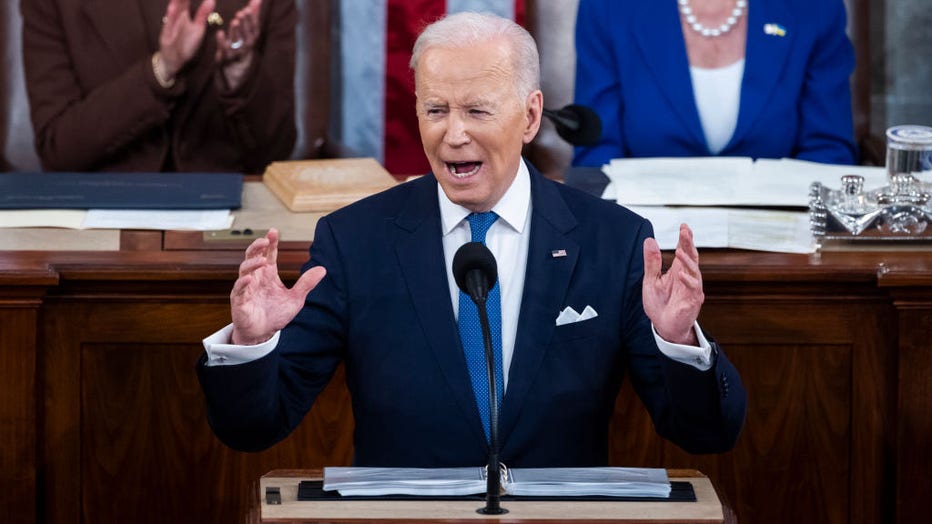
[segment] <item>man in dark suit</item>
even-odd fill
[[[306,270],[291,290],[277,277],[276,256],[278,236],[274,230],[249,246],[231,297],[233,324],[204,341],[207,352],[197,364],[212,427],[222,440],[236,449],[259,450],[276,443],[295,428],[343,360],[353,406],[357,465],[438,467],[485,464],[488,451],[488,395],[481,375],[473,373],[471,312],[452,279],[451,263],[455,250],[471,239],[485,242],[498,260],[499,280],[493,291],[501,312],[491,314],[497,367],[505,384],[500,413],[501,461],[514,467],[606,465],[608,424],[622,379],[627,372],[661,435],[692,452],[720,452],[732,448],[744,420],[745,394],[736,370],[695,324],[704,297],[697,255],[689,229],[683,225],[674,262],[662,275],[661,256],[648,222],[626,209],[547,180],[521,159],[521,150],[538,132],[543,107],[536,44],[525,30],[509,20],[464,12],[429,25],[415,45],[413,57],[420,133],[433,173],[338,210],[319,221]]]

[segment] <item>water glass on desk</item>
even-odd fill
[[[916,125],[901,125],[889,128],[886,133],[887,139],[887,152],[886,163],[888,182],[891,188],[895,188],[897,193],[911,191],[913,184],[921,184],[932,188],[932,127]]]

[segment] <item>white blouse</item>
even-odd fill
[[[745,60],[741,59],[732,64],[721,68],[709,69],[690,67],[693,90],[700,120],[709,150],[713,154],[719,154],[730,141],[735,130],[737,123],[740,100],[741,83],[743,78]]]

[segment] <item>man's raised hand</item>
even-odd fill
[[[681,224],[679,237],[673,262],[666,273],[662,273],[662,256],[657,242],[652,238],[645,239],[643,247],[645,272],[643,280],[642,295],[644,310],[652,322],[659,336],[669,342],[697,346],[698,340],[693,327],[704,300],[702,281],[698,260],[698,252],[693,241],[692,230],[685,224]]]
[[[267,341],[294,318],[303,306],[307,295],[325,277],[326,271],[322,266],[314,267],[303,273],[291,289],[286,288],[278,273],[277,262],[279,235],[278,230],[271,228],[265,237],[257,239],[246,249],[244,261],[240,265],[239,274],[230,296],[233,327],[232,342],[238,345],[253,345]]]

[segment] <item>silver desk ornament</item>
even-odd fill
[[[903,240],[932,240],[932,179],[932,127],[910,125],[893,127],[887,130],[887,186],[865,191],[863,177],[856,175],[841,176],[841,189],[833,190],[818,182],[811,184],[809,209],[811,230],[817,241],[832,240],[863,240],[880,241]]]

